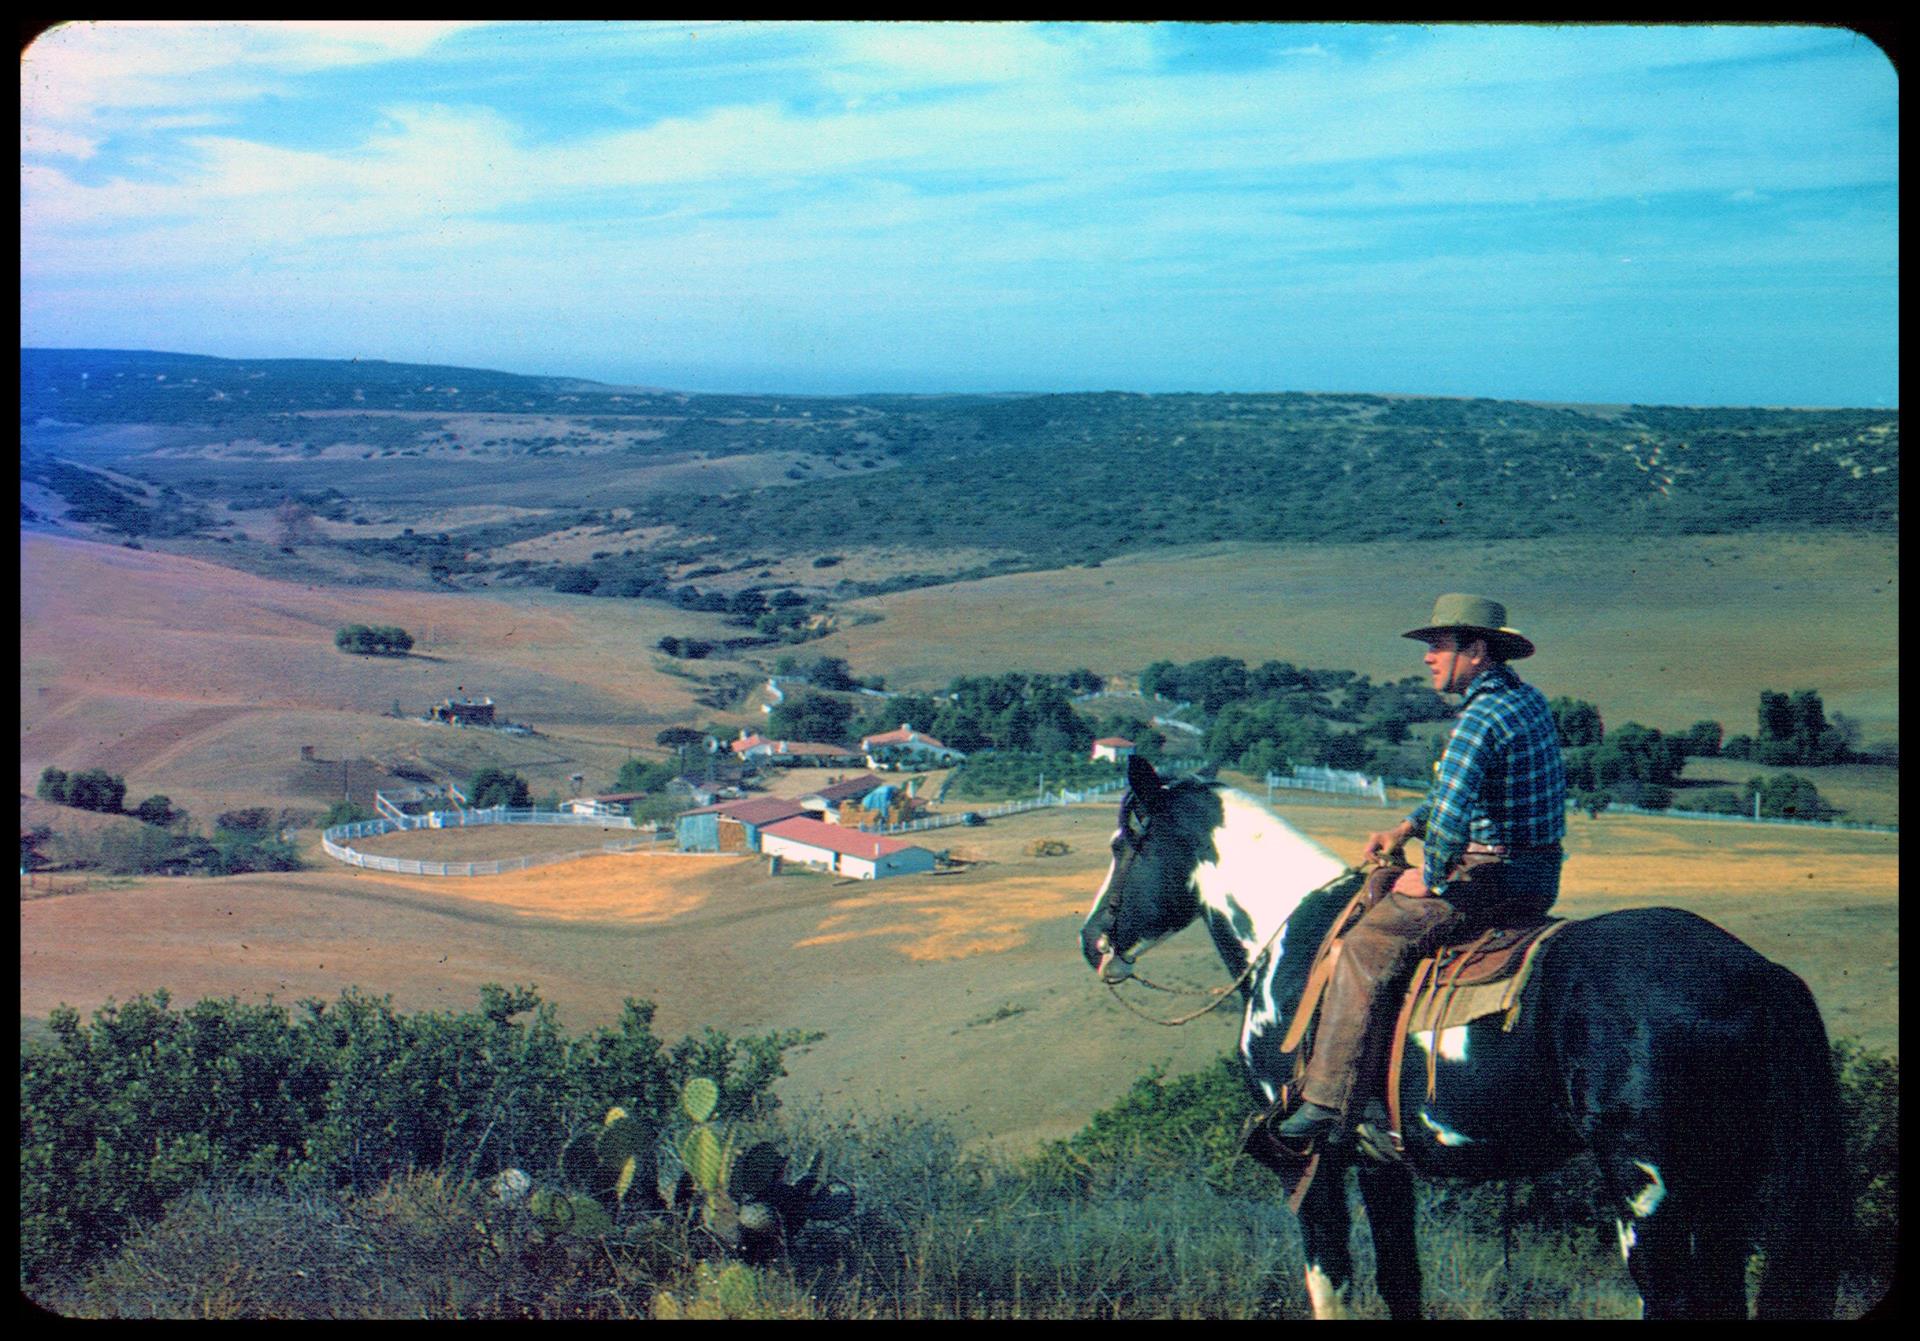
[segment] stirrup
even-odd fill
[[[1377,1163],[1403,1163],[1404,1155],[1400,1134],[1391,1128],[1389,1116],[1384,1105],[1378,1099],[1368,1101],[1361,1119],[1354,1127],[1355,1142],[1360,1152]]]

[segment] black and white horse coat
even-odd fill
[[[1830,1232],[1840,1216],[1838,1100],[1827,1036],[1811,994],[1798,978],[1705,920],[1679,909],[1654,908],[1601,915],[1565,926],[1541,948],[1510,1031],[1498,1016],[1409,1040],[1400,1075],[1406,1164],[1354,1161],[1376,1251],[1378,1287],[1393,1317],[1419,1316],[1421,1282],[1415,1243],[1412,1176],[1475,1180],[1533,1176],[1591,1150],[1616,1201],[1619,1244],[1649,1317],[1745,1317],[1747,1258],[1764,1246],[1768,1266],[1756,1301],[1761,1316],[1830,1317],[1837,1287]],[[1145,761],[1133,760],[1110,868],[1082,930],[1082,953],[1108,983],[1123,981],[1140,953],[1202,918],[1229,973],[1247,975],[1239,1050],[1253,1094],[1269,1105],[1293,1072],[1293,1055],[1279,1050],[1319,943],[1349,894],[1325,889],[1346,867],[1251,797],[1192,778],[1165,785]],[[1345,1182],[1350,1146],[1329,1150],[1299,1209],[1309,1298],[1316,1317],[1342,1313],[1352,1274]],[[1431,1053],[1435,1094],[1426,1095]]]

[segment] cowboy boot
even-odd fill
[[[1342,1113],[1337,1109],[1326,1107],[1308,1100],[1303,1100],[1299,1108],[1283,1122],[1273,1129],[1276,1136],[1285,1141],[1301,1145],[1333,1135],[1341,1130]]]

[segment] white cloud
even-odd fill
[[[325,69],[417,57],[444,38],[475,25],[449,22],[246,21],[212,22],[110,20],[67,23],[44,32],[22,55],[22,122],[40,127],[84,127],[104,115],[140,108],[165,108],[179,116],[213,105],[240,103],[273,91],[287,80]]]
[[[85,160],[93,157],[98,149],[98,139],[52,127],[33,127],[23,121],[21,131],[21,151],[23,156],[34,155]]]

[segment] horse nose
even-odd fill
[[[1090,927],[1082,932],[1083,955],[1090,966],[1098,970],[1111,951],[1111,944],[1105,931],[1098,931]]]

